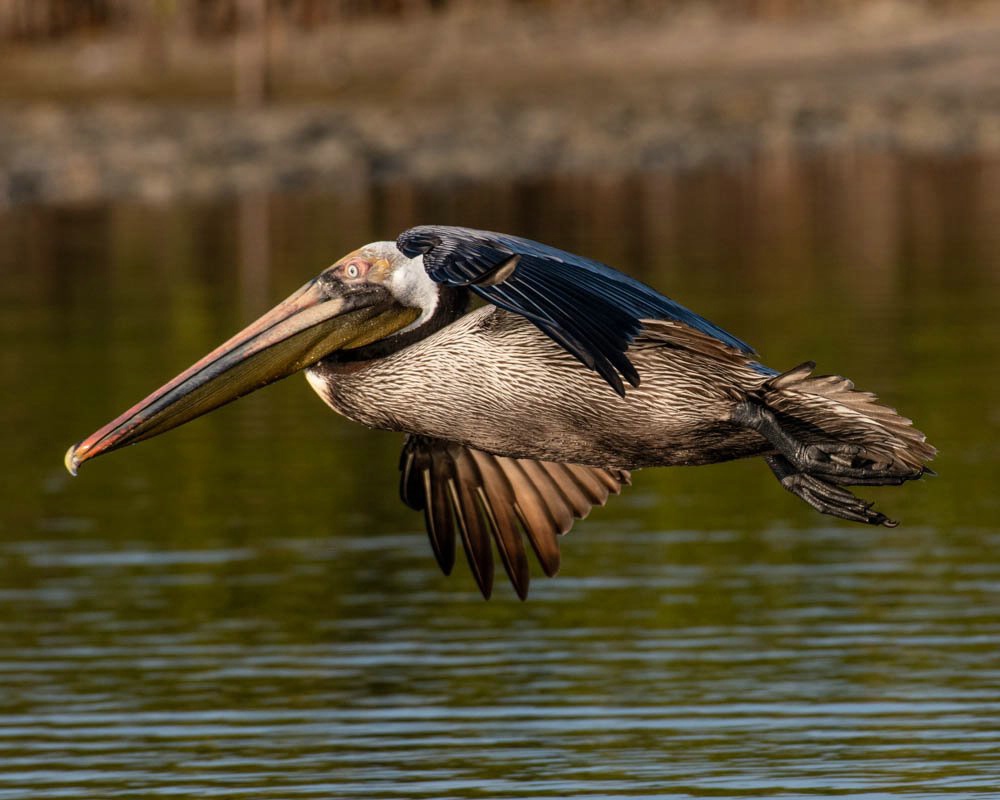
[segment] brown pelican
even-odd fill
[[[936,452],[910,422],[840,376],[812,376],[812,361],[780,374],[760,363],[748,345],[702,317],[605,264],[511,235],[440,226],[423,226],[404,231],[395,242],[373,242],[345,256],[255,322],[129,410],[69,450],[65,462],[73,474],[85,460],[165,432],[252,391],[301,370],[320,397],[337,412],[366,426],[407,433],[401,460],[401,496],[407,505],[423,512],[433,551],[445,574],[453,568],[457,532],[478,586],[487,598],[493,583],[493,543],[516,591],[523,599],[529,586],[526,537],[546,574],[553,575],[559,566],[558,536],[630,481],[629,470],[655,466],[694,465],[761,456],[784,487],[821,512],[852,521],[891,526],[897,524],[843,488],[850,485],[897,485],[930,472],[925,464]],[[487,303],[469,311],[473,294]]]

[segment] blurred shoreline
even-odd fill
[[[700,13],[619,17],[514,13],[506,6],[361,20],[308,33],[269,28],[258,41],[268,54],[267,102],[246,102],[239,92],[240,66],[248,60],[239,36],[209,41],[179,35],[151,57],[147,41],[118,34],[73,38],[55,43],[7,43],[0,64],[0,206],[30,203],[82,203],[122,198],[150,201],[301,189],[348,191],[362,182],[517,180],[549,175],[611,175],[676,170],[785,154],[796,156],[838,150],[960,157],[1000,153],[1000,3],[977,3],[947,13],[916,3],[871,1],[832,16],[763,21]]]

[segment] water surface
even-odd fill
[[[0,797],[504,797],[995,796],[1000,780],[1000,448],[1000,327],[1000,163],[851,155],[802,161],[774,159],[729,169],[626,178],[550,179],[529,184],[337,186],[327,195],[247,197],[211,204],[17,209],[0,216],[0,409],[6,467],[0,504]],[[396,500],[397,435],[367,431],[329,413],[300,378],[292,378],[166,436],[88,464],[75,481],[62,471],[62,451],[200,356],[340,255],[420,221],[482,226],[539,238],[619,265],[751,342],[778,369],[813,357],[823,371],[845,373],[918,421],[941,451],[937,480],[867,492],[902,526],[876,530],[821,517],[783,491],[761,462],[637,473],[634,485],[563,540],[563,568],[555,580],[536,575],[526,604],[505,585],[485,604],[462,563],[450,579],[438,574],[418,516]]]

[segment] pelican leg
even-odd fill
[[[819,475],[835,483],[847,485],[899,485],[919,475],[893,473],[888,471],[884,465],[877,464],[866,458],[867,451],[863,446],[844,442],[829,441],[818,444],[804,443],[785,430],[772,410],[750,398],[738,404],[732,415],[732,420],[757,432],[766,438],[774,447],[798,472],[811,475]]]
[[[803,500],[819,512],[851,521],[894,527],[899,523],[872,509],[873,502],[862,500],[846,490],[799,471],[782,455],[765,456],[766,462],[785,489]]]

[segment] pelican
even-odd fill
[[[558,536],[630,482],[630,471],[645,467],[705,464],[760,456],[784,488],[820,512],[851,521],[891,527],[898,524],[843,487],[855,485],[898,485],[932,472],[926,464],[937,452],[910,422],[841,376],[813,376],[813,361],[780,373],[762,364],[751,347],[708,320],[603,263],[512,235],[446,226],[419,226],[403,232],[395,242],[374,242],[346,255],[221,346],[67,452],[65,465],[73,475],[86,460],[166,432],[261,387],[303,370],[312,388],[335,411],[368,427],[406,433],[400,465],[402,501],[423,514],[433,553],[446,575],[454,568],[457,537],[484,598],[492,594],[495,550],[519,598],[525,599],[530,578],[525,539],[548,577],[559,568]],[[470,311],[472,297],[486,301]]]

